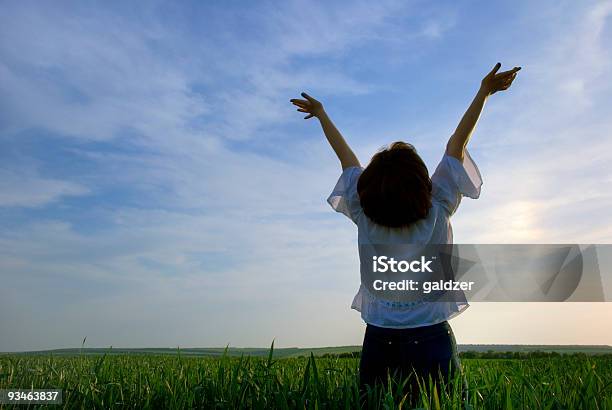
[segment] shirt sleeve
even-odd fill
[[[343,171],[327,201],[335,211],[339,212],[345,215],[354,222],[357,223],[357,219],[362,211],[357,189],[357,185],[359,177],[363,171],[363,168],[359,167],[350,167],[343,170]]]
[[[432,176],[432,196],[433,200],[440,202],[451,216],[455,212],[460,203],[463,196],[475,199],[479,198],[483,182],[481,176],[480,171],[466,149],[463,162],[445,153],[443,157]]]

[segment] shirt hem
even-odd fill
[[[367,324],[383,328],[398,329],[402,329],[415,328],[429,326],[441,323],[452,319],[463,312],[470,306],[468,302],[460,305],[460,307],[458,311],[452,313],[452,314],[445,318],[438,319],[423,323],[420,323],[416,325],[392,325],[377,323],[374,321],[367,321],[362,317],[363,321]],[[358,308],[353,307],[351,308],[355,310],[361,312]]]

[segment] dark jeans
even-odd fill
[[[440,376],[446,382],[461,370],[455,339],[450,325],[446,321],[435,325],[415,328],[401,329],[382,328],[367,324],[361,356],[360,367],[360,387],[363,394],[366,390],[366,385],[373,386],[377,383],[387,384],[388,372],[393,382],[399,382],[408,377],[403,394],[410,393],[412,404],[416,401],[420,390],[417,378],[425,380],[425,386],[429,385],[429,376],[440,387]],[[462,377],[462,385],[464,400],[466,397],[465,382]]]

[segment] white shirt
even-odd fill
[[[379,225],[370,220],[363,212],[357,191],[357,183],[363,167],[351,167],[344,170],[327,201],[333,209],[349,217],[358,227],[358,244],[453,244],[453,235],[450,220],[460,203],[463,195],[475,199],[479,197],[482,184],[482,178],[476,165],[466,149],[463,163],[457,159],[445,154],[431,177],[432,183],[432,204],[428,216],[405,228],[391,228]],[[359,289],[350,306],[361,313],[361,317],[366,323],[381,327],[394,328],[407,328],[431,325],[445,321],[459,314],[469,306],[466,300],[449,302],[418,302],[402,303],[387,301],[374,296],[362,282]]]

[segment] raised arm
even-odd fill
[[[342,170],[354,166],[360,166],[359,160],[326,113],[321,103],[304,92],[300,94],[305,98],[305,100],[297,99],[292,99],[289,101],[298,107],[297,111],[303,112],[309,114],[303,119],[308,119],[316,116],[319,120],[326,138],[341,162]]]
[[[447,144],[446,151],[447,154],[463,161],[464,153],[465,148],[474,130],[488,97],[496,92],[508,89],[512,83],[521,67],[515,67],[511,70],[499,73],[497,73],[502,64],[497,63],[492,70],[485,76],[477,93],[461,120],[454,133],[450,138]]]

